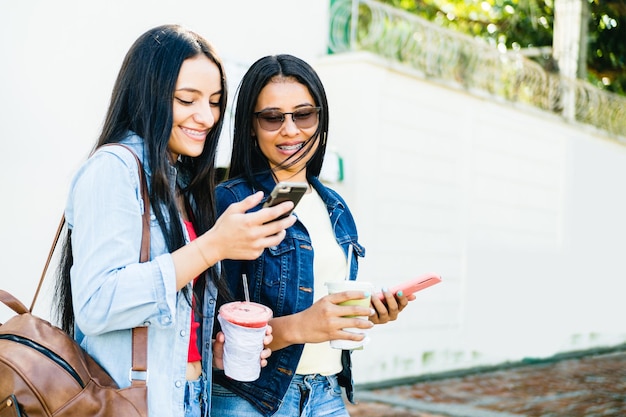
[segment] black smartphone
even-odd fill
[[[280,182],[275,186],[266,202],[264,203],[263,207],[271,207],[279,204],[285,201],[292,201],[294,204],[294,208],[308,189],[308,183],[302,182]],[[278,220],[287,217],[293,210],[282,215],[274,220]]]

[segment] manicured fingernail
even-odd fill
[[[388,292],[388,287],[382,287],[382,292],[384,293]]]
[[[372,316],[376,313],[374,309],[370,309],[370,316]]]
[[[372,294],[368,291],[365,291],[364,294],[364,298],[370,297],[371,295]]]
[[[403,290],[402,292],[401,290],[397,292],[397,296],[402,297],[403,295]]]

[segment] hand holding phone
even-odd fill
[[[272,207],[286,201],[292,201],[294,204],[294,208],[308,189],[309,185],[305,182],[279,182],[272,191],[268,199],[264,204],[263,207]],[[278,220],[287,217],[292,213],[293,209],[292,210],[282,215],[274,220]]]
[[[415,278],[402,283],[390,288],[389,291],[395,296],[398,291],[402,291],[403,295],[407,296],[441,282],[441,278],[438,274],[430,273],[426,273]],[[374,295],[382,301],[386,300],[385,299],[384,293],[381,292]]]

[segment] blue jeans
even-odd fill
[[[292,381],[280,407],[272,417],[332,417],[349,417],[341,393],[341,389],[335,375],[325,376],[314,374],[312,375],[296,375]],[[263,415],[246,400],[217,384],[212,384],[211,415],[216,416],[243,417],[259,417]]]
[[[206,385],[206,377],[202,375],[196,380],[188,381],[186,382],[185,397],[184,399],[185,403],[185,417],[204,417],[207,410]]]

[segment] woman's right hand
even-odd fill
[[[258,258],[265,248],[278,245],[285,237],[285,229],[293,225],[297,219],[292,215],[280,220],[272,221],[293,209],[293,202],[285,202],[270,208],[263,208],[255,212],[249,213],[246,212],[258,205],[263,197],[264,193],[260,191],[239,202],[231,204],[217,220],[214,226],[208,233],[214,234],[219,241],[220,259],[252,260]]]
[[[263,208],[255,212],[247,213],[247,211],[255,207],[262,201],[264,193],[260,191],[239,202],[231,204],[217,220],[212,228],[188,244],[172,253],[172,258],[176,272],[177,290],[181,289],[194,278],[207,269],[223,259],[246,260],[253,260],[259,257],[265,248],[277,245],[283,240],[286,234],[285,229],[293,225],[297,218],[291,215],[279,220],[273,220],[293,209],[293,204],[290,200],[270,208]]]
[[[370,329],[374,325],[371,321],[358,317],[368,317],[376,312],[370,307],[353,305],[345,306],[339,304],[350,300],[363,299],[364,291],[345,291],[324,296],[307,309],[292,315],[274,318],[270,322],[273,328],[274,341],[270,346],[274,351],[293,344],[316,343],[339,339],[357,341],[362,341],[365,335],[347,332],[342,329],[352,328]]]

